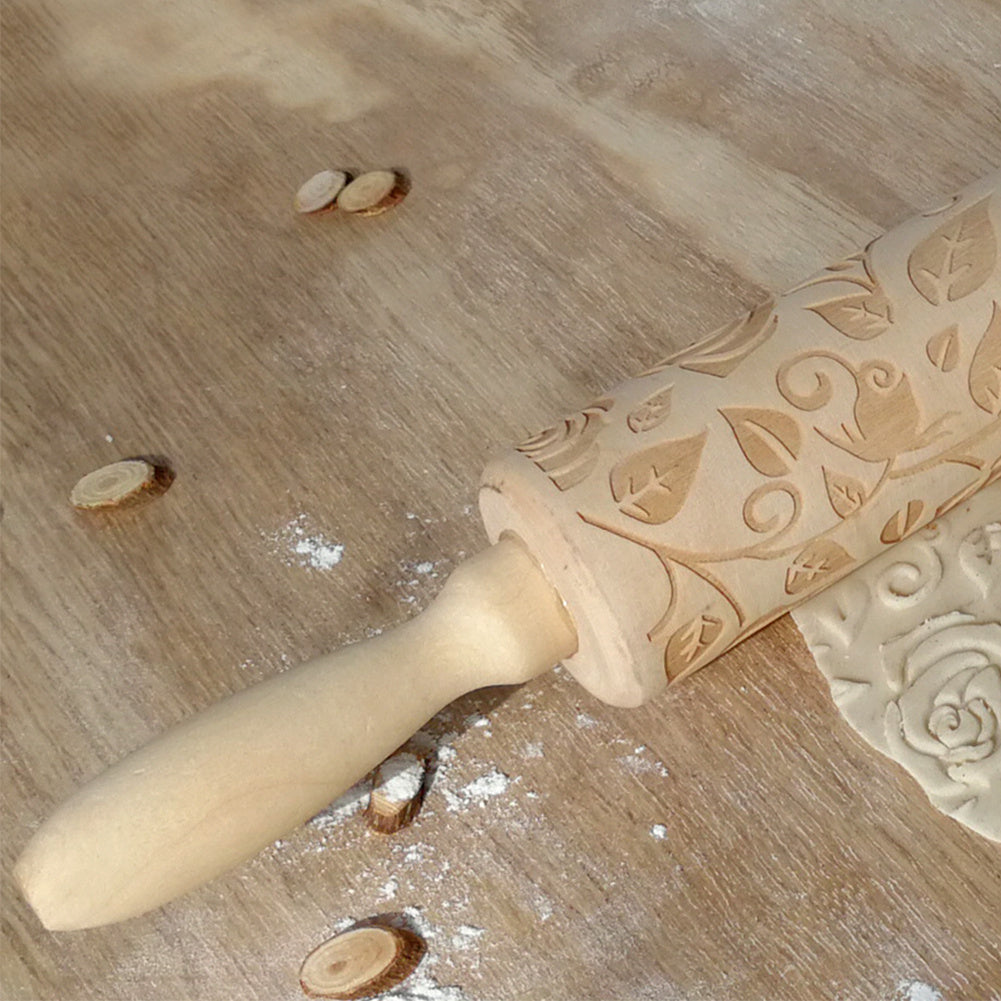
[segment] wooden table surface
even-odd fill
[[[986,0],[774,0],[417,2],[10,0],[3,10],[3,446],[3,999],[296,999],[303,955],[348,919],[401,911],[430,935],[421,997],[459,999],[945,1000],[1001,998],[1001,850],[932,810],[915,783],[849,732],[788,617],[645,708],[619,711],[598,703],[561,671],[525,686],[471,695],[431,724],[442,766],[418,823],[390,839],[368,833],[360,816],[321,817],[230,874],[156,912],[114,927],[54,935],[43,930],[9,878],[12,862],[42,819],[80,783],[194,709],[323,651],[402,621],[429,602],[451,567],[486,543],[473,504],[486,458],[905,217],[1001,163],[1001,7]],[[408,201],[382,218],[294,217],[290,198],[303,179],[328,166],[405,168],[414,186]],[[167,495],[139,509],[90,515],[71,510],[67,492],[87,470],[137,453],[167,456],[178,477]]]

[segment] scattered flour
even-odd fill
[[[454,813],[467,808],[485,806],[487,801],[503,795],[514,785],[521,781],[521,777],[513,778],[493,767],[460,788],[452,773],[458,759],[457,750],[451,745],[460,735],[450,731],[435,738],[423,731],[417,735],[420,745],[433,754],[431,794],[431,805],[425,807],[432,816],[437,795],[442,796],[447,811]],[[481,714],[473,714],[462,720],[468,731],[480,730],[486,738],[492,734],[489,728],[490,719]],[[528,798],[537,799],[538,793],[530,793]],[[541,744],[537,752],[541,756]]]
[[[551,900],[547,897],[540,894],[534,899],[534,906],[536,913],[543,922],[550,920],[554,913],[554,908]]]
[[[364,809],[371,793],[371,780],[367,777],[348,790],[328,807],[311,819],[310,825],[321,830],[326,830],[339,825]]]
[[[532,743],[526,744],[523,753],[523,757],[526,759],[540,758],[544,757],[543,744],[535,742],[537,743]]]
[[[395,998],[401,1001],[471,1001],[458,986],[442,986],[434,979],[419,967],[402,985],[378,996],[383,999]]]
[[[445,796],[448,809],[453,812],[472,805],[483,806],[488,799],[504,794],[509,788],[511,782],[510,777],[493,767],[489,772],[473,780],[461,789],[454,791],[447,789],[443,790]]]
[[[450,943],[451,947],[456,950],[467,950],[473,948],[477,940],[485,934],[485,928],[464,924],[458,927],[456,934],[452,936]]]
[[[428,950],[417,969],[399,986],[379,996],[384,999],[393,998],[402,1001],[471,1001],[459,986],[442,986],[431,974],[438,962],[433,943],[440,933],[427,919],[418,907],[406,907],[403,912],[411,927],[428,942]]]
[[[302,565],[308,565],[314,568],[324,570],[330,569],[341,561],[345,548],[343,544],[333,544],[319,536],[302,539],[296,542],[293,548],[293,552],[306,558]]]
[[[428,940],[435,938],[439,932],[425,916],[421,908],[411,906],[405,908],[403,913],[410,923],[415,931]]]
[[[290,521],[278,532],[269,537],[271,541],[284,547],[295,557],[297,565],[322,570],[329,570],[342,561],[345,549],[345,545],[332,542],[320,534],[307,535],[306,527],[307,517],[304,513]]]
[[[399,885],[398,881],[395,877],[391,877],[381,886],[381,899],[385,900],[394,898],[397,894],[399,889]]]
[[[395,581],[395,587],[410,591],[401,595],[398,599],[401,603],[414,605],[431,594],[428,589],[428,581],[440,578],[439,567],[450,562],[448,559],[444,558],[437,562],[426,560],[417,561],[411,560],[401,561],[398,566],[404,576]],[[425,520],[424,524],[431,524]]]
[[[903,1001],[943,1001],[943,994],[932,985],[916,980],[909,981],[903,980],[898,983],[898,997]]]
[[[656,774],[662,777],[668,777],[670,773],[668,769],[662,762],[648,759],[635,754],[624,756],[618,759],[628,770],[634,774]]]
[[[576,716],[576,722],[578,726],[583,729],[592,729],[598,725],[598,721],[586,713],[578,713]]]
[[[424,776],[424,763],[412,754],[404,752],[394,756],[380,765],[378,791],[383,798],[394,803],[406,803],[414,799],[420,791]]]
[[[406,847],[403,854],[402,861],[406,864],[410,864],[421,863],[425,861],[429,846],[424,844],[414,844]]]
[[[666,840],[668,832],[666,826],[662,824],[654,824],[650,829],[650,836],[656,840]]]

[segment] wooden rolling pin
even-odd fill
[[[451,699],[480,686],[525,681],[562,660],[588,691],[617,706],[637,706],[811,595],[1001,476],[1001,281],[996,237],[1001,230],[1001,173],[875,240],[866,248],[625,384],[488,466],[479,502],[493,546],[458,569],[430,609],[392,634],[341,650],[233,696],[132,754],[79,791],[39,828],[15,868],[24,893],[48,929],[83,928],[128,918],[164,903],[231,867],[315,814],[384,758]]]

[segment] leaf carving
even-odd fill
[[[708,338],[676,353],[658,364],[651,372],[657,372],[668,366],[676,366],[689,370],[721,378],[725,378],[734,371],[745,358],[771,337],[777,324],[777,318],[774,314],[774,299],[769,299],[744,316],[726,326]]]
[[[813,589],[821,580],[845,568],[854,562],[852,558],[839,544],[827,539],[817,539],[806,547],[793,561],[786,573],[785,590],[789,595],[794,596]]]
[[[623,514],[647,524],[663,524],[675,516],[681,509],[688,495],[698,468],[708,432],[704,431],[699,435],[662,442],[627,457],[614,466],[610,475],[611,493]]]
[[[870,292],[874,290],[879,284],[873,273],[871,262],[872,250],[880,238],[876,237],[861,251],[852,254],[839,261],[827,266],[824,271],[789,290],[784,294],[788,296],[816,285],[835,282],[847,282],[858,285]]]
[[[942,225],[915,247],[908,260],[908,273],[913,285],[922,296],[933,305],[956,301],[970,294],[982,286],[994,270],[997,258],[997,242],[988,212],[989,198],[984,198]]]
[[[665,421],[669,415],[671,407],[671,397],[673,386],[668,386],[647,399],[633,410],[627,417],[627,426],[635,433],[641,433],[654,429]]]
[[[984,487],[995,481],[1001,474],[1001,455],[993,467],[988,469],[986,473],[982,472],[970,483],[962,488],[940,504],[933,515],[933,520],[936,520],[958,505],[964,502]]]
[[[828,272],[838,273],[857,269],[859,264],[863,259],[863,253],[859,252],[849,256],[842,260],[828,265],[824,270]]]
[[[822,467],[828,498],[836,514],[843,519],[847,518],[862,506],[866,499],[866,491],[864,485],[856,478]]]
[[[891,305],[882,289],[877,285],[873,289],[842,296],[807,307],[844,335],[856,340],[869,340],[885,332],[892,325],[892,316]]]
[[[922,501],[916,499],[910,501],[905,508],[898,510],[885,524],[880,535],[880,540],[885,544],[893,544],[902,540],[914,529],[924,510],[924,505]]]
[[[991,320],[974,354],[969,374],[969,390],[976,405],[993,416],[1001,416],[1001,308],[995,301]]]
[[[958,325],[954,324],[931,337],[926,344],[926,352],[929,359],[934,366],[945,373],[952,371],[960,361],[960,343],[958,329]]]
[[[798,458],[802,442],[801,430],[795,419],[779,411],[761,408],[734,408],[724,408],[719,411],[729,424],[746,458],[755,469],[766,476],[775,477],[787,475],[792,465]]]
[[[723,621],[718,617],[703,613],[697,616],[672,634],[665,651],[665,668],[669,679],[672,679],[692,666],[696,660],[708,650],[723,632]]]
[[[579,484],[591,473],[599,457],[599,447],[596,439],[604,423],[604,416],[614,403],[611,399],[600,399],[581,413],[565,419],[562,424],[549,428],[517,446],[517,451],[529,456],[542,471],[547,473],[555,486],[563,492]]]
[[[922,217],[931,217],[942,214],[954,207],[961,196],[955,193],[946,201],[921,213]]]

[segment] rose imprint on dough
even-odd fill
[[[996,482],[793,612],[793,616],[824,676],[842,715],[871,745],[907,769],[921,785],[934,806],[984,836],[1001,842],[1001,484]]]

